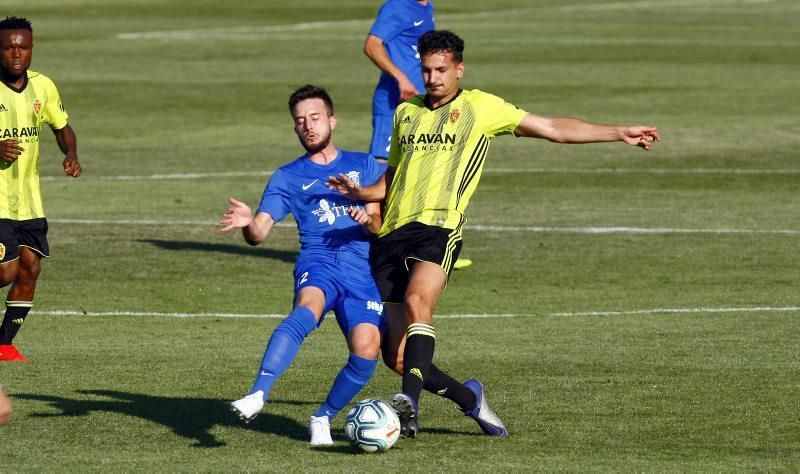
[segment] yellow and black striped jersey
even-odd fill
[[[426,106],[423,94],[399,105],[395,112],[389,163],[396,170],[387,198],[383,224],[378,235],[382,236],[410,222],[415,222],[451,229],[458,229],[465,221],[464,213],[481,177],[485,158],[491,139],[499,135],[512,134],[527,113],[491,94],[476,90],[462,90],[451,102],[432,110]]]
[[[0,162],[0,218],[23,220],[44,217],[39,180],[39,141],[43,123],[47,123],[52,129],[61,129],[67,125],[68,118],[55,85],[49,78],[39,73],[28,70],[26,83],[18,90],[0,83],[0,140],[17,139],[24,150],[17,160],[10,165],[4,161]]]

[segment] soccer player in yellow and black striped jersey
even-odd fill
[[[389,325],[383,349],[384,358],[391,367],[391,360],[402,367],[403,378],[402,391],[391,398],[401,421],[401,434],[413,438],[419,429],[417,408],[421,390],[433,385],[447,388],[443,395],[459,404],[466,415],[475,419],[486,434],[500,436],[508,435],[503,423],[487,404],[482,383],[474,379],[459,383],[432,364],[435,338],[433,311],[460,250],[466,208],[480,178],[489,144],[498,134],[542,138],[558,143],[585,143],[621,141],[647,150],[660,136],[655,128],[646,126],[596,125],[572,118],[541,117],[521,110],[493,95],[477,90],[462,90],[458,84],[464,72],[462,39],[449,31],[433,30],[420,37],[418,48],[426,93],[397,106],[388,167],[383,180],[363,189],[343,176],[329,178],[328,185],[351,197],[367,201],[386,200],[383,224],[372,252],[371,261],[374,276],[385,303],[384,309]]]
[[[0,361],[24,361],[25,357],[17,350],[12,341],[31,308],[37,279],[41,270],[40,259],[48,256],[47,227],[39,185],[39,142],[43,122],[53,130],[60,150],[65,154],[63,168],[67,176],[78,177],[82,171],[77,155],[77,142],[57,90],[52,81],[42,74],[29,70],[33,45],[33,34],[30,22],[25,18],[8,17],[0,22],[0,155],[0,286],[12,285],[6,299],[6,310],[0,330]]]

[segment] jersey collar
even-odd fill
[[[308,156],[308,154],[304,155],[306,165],[312,169],[319,170],[327,170],[333,168],[338,164],[342,157],[342,149],[336,148],[337,155],[332,161],[326,164],[321,164],[313,162]]]
[[[16,88],[4,82],[3,83],[5,86],[14,92],[19,93],[23,92],[26,88],[28,84],[29,80],[27,70],[24,75],[24,80],[23,84],[20,88]]]
[[[457,99],[463,91],[463,89],[459,88],[458,92],[448,101],[445,103],[435,108],[431,107],[429,100],[429,95],[425,93],[424,99],[424,103],[426,107],[427,108],[431,111],[444,107],[448,105]]]

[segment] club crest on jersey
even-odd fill
[[[0,260],[2,260],[5,256],[6,252],[6,248],[4,244],[0,243]]]
[[[41,118],[42,108],[43,110],[43,105],[42,101],[38,98],[35,98],[32,104],[34,115],[35,115],[37,119]]]
[[[360,186],[360,173],[357,171],[351,171],[347,173],[347,177],[356,184]]]
[[[458,119],[460,116],[460,111],[457,109],[455,109],[451,111],[449,115],[449,119],[451,123],[455,123]]]

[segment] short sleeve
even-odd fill
[[[515,106],[496,96],[484,92],[475,91],[480,94],[479,102],[475,105],[480,115],[483,131],[489,137],[510,134],[515,130],[527,113],[527,112]]]
[[[291,210],[290,203],[290,196],[285,178],[281,170],[277,170],[270,179],[265,188],[257,212],[265,212],[269,214],[275,222],[279,222],[289,214]]]
[[[383,163],[379,163],[372,155],[367,155],[363,171],[362,186],[368,186],[374,184],[385,172],[387,165]]]
[[[405,27],[402,21],[403,17],[397,9],[392,6],[392,2],[388,1],[382,5],[368,34],[379,37],[385,43],[391,40],[404,31]]]
[[[43,121],[49,124],[50,127],[55,130],[59,130],[65,127],[68,122],[68,115],[66,112],[55,84],[51,81],[47,80],[45,84],[46,103],[44,108],[43,117]]]

